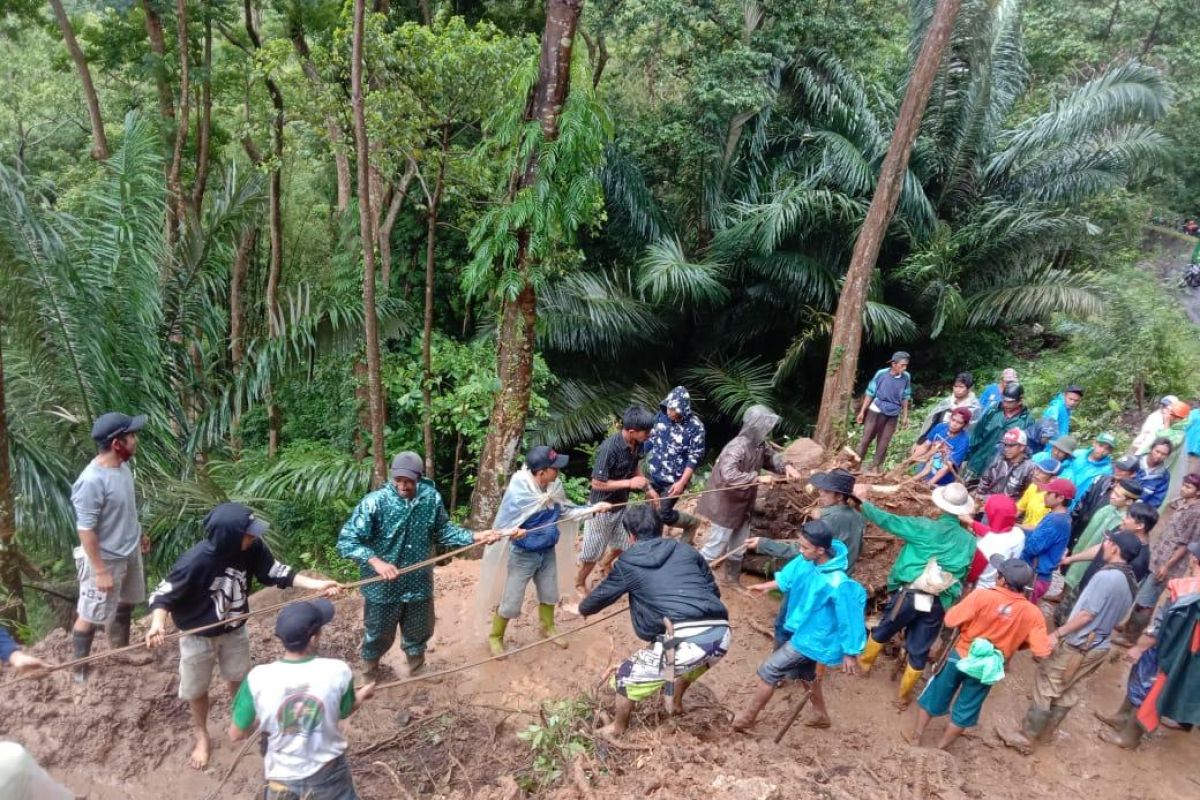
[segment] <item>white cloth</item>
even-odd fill
[[[977,540],[977,549],[989,562],[992,555],[999,555],[1004,559],[1019,558],[1024,548],[1026,533],[1020,528],[1015,526],[1012,530],[1002,533],[995,532],[986,534]],[[981,573],[977,581],[977,588],[995,588],[997,570],[989,563]]]
[[[527,467],[522,467],[510,480],[491,528],[500,531],[518,526],[532,515],[557,504],[563,508],[557,523],[560,535],[555,551],[560,597],[567,596],[573,588],[574,564],[574,544],[579,535],[580,519],[592,513],[594,506],[577,506],[568,499],[559,478],[543,489]],[[482,558],[480,579],[477,586],[475,614],[477,628],[487,628],[494,611],[499,604],[506,584],[508,555],[511,544],[507,539],[485,546]]]
[[[1131,448],[1138,455],[1142,455],[1149,451],[1150,446],[1158,432],[1167,429],[1170,425],[1164,408],[1151,413],[1144,422],[1139,433],[1133,442]]]
[[[353,680],[351,668],[341,660],[324,658],[314,658],[307,661],[278,661],[255,667],[247,677],[248,688],[253,700],[260,730],[268,735],[268,746],[264,759],[265,775],[268,780],[293,781],[309,777],[346,752],[348,745],[339,728],[342,699]]]
[[[74,800],[76,795],[53,780],[26,749],[18,743],[4,740],[0,745],[0,798],[7,800]]]

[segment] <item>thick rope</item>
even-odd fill
[[[267,606],[199,627],[179,631],[165,636],[164,643],[190,635],[194,635],[274,611],[290,605],[323,597],[325,593],[314,593]],[[37,679],[48,673],[84,665],[148,647],[144,641],[55,665],[11,679],[0,685],[10,685],[26,680]],[[489,543],[480,541],[447,552],[399,569],[396,577],[429,567]],[[680,494],[679,499],[751,487],[791,482],[799,478],[774,478],[770,484],[764,484],[757,480],[747,483]],[[340,585],[341,589],[353,589],[384,581],[380,575]],[[610,509],[648,503],[657,502],[649,497],[610,504]],[[557,523],[549,523],[525,529],[526,533],[551,527]],[[739,548],[713,562],[714,566],[744,548]]]

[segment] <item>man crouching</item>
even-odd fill
[[[669,710],[672,714],[683,713],[682,698],[688,687],[726,654],[732,640],[727,611],[708,563],[696,550],[680,541],[662,538],[663,523],[652,508],[642,505],[628,507],[621,522],[636,543],[618,558],[608,576],[579,604],[579,613],[585,617],[596,614],[629,593],[632,627],[639,638],[651,644],[651,648],[640,650],[620,665],[610,685],[618,692],[615,720],[600,730],[602,736],[617,737],[626,731],[635,703],[664,690],[670,699]]]

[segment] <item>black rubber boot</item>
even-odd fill
[[[1117,712],[1111,716],[1105,715],[1098,711],[1094,714],[1096,718],[1110,728],[1117,731],[1121,730],[1129,718],[1133,713],[1133,707],[1129,700],[1126,698]]]
[[[118,648],[128,646],[130,642],[131,622],[133,606],[123,604],[118,606],[114,619],[107,627],[106,632],[111,647]]]
[[[1144,731],[1134,713],[1128,714],[1120,728],[1113,731],[1103,731],[1099,737],[1104,741],[1129,750],[1137,749],[1141,741]]]
[[[1048,720],[1039,738],[1042,742],[1052,742],[1057,731],[1062,722],[1070,711],[1070,707],[1052,706],[1049,712]]]
[[[73,655],[75,660],[85,658],[90,655],[96,630],[92,629],[85,633],[72,630]],[[73,669],[73,676],[76,683],[85,683],[90,672],[90,668],[84,664]]]

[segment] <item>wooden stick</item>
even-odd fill
[[[779,744],[784,736],[797,719],[807,704],[814,690],[821,679],[819,675],[811,685],[806,684],[805,693],[789,716],[785,723],[776,734],[773,740],[775,744]]]

